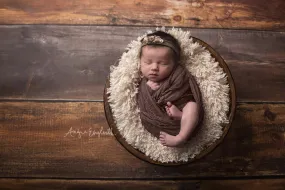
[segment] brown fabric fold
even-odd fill
[[[140,116],[142,123],[146,130],[158,138],[161,130],[171,135],[177,135],[180,130],[180,120],[174,120],[168,116],[165,107],[168,101],[177,106],[181,111],[188,101],[193,101],[198,104],[199,112],[199,120],[198,125],[195,130],[201,125],[203,118],[203,110],[201,94],[198,85],[195,80],[193,76],[186,69],[179,65],[174,70],[171,74],[166,80],[162,82],[160,88],[154,91],[146,83],[147,79],[143,78],[140,83],[138,97],[137,96],[138,105],[140,109]]]

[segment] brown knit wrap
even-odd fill
[[[146,83],[147,79],[143,78],[141,82],[139,88],[138,99],[138,104],[140,111],[140,116],[142,123],[146,130],[158,138],[161,130],[171,135],[177,135],[180,130],[180,120],[174,120],[167,115],[165,108],[167,102],[170,102],[182,110],[186,103],[190,101],[195,101],[198,105],[199,120],[198,125],[195,130],[201,125],[203,118],[203,110],[201,94],[198,86],[193,76],[186,69],[181,66],[177,66],[171,74],[166,80],[162,82],[161,86],[155,91],[150,88]]]

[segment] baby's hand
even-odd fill
[[[159,83],[158,83],[148,80],[146,84],[153,90],[157,90],[160,86]]]
[[[174,105],[170,102],[167,102],[167,105],[165,107],[167,113],[171,118],[179,120],[182,118],[182,111],[181,111]]]

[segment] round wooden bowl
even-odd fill
[[[230,87],[230,93],[229,91],[230,100],[229,111],[227,115],[228,117],[229,123],[223,125],[223,135],[211,145],[207,147],[192,159],[190,159],[186,162],[172,162],[164,163],[157,161],[153,160],[142,152],[136,149],[131,145],[127,143],[118,130],[114,120],[111,108],[108,101],[108,95],[106,90],[110,85],[109,79],[107,79],[104,90],[104,106],[105,114],[108,124],[117,140],[122,144],[122,146],[135,156],[141,159],[150,163],[155,164],[166,166],[175,166],[189,163],[194,161],[204,156],[214,150],[222,141],[226,135],[233,120],[235,112],[236,106],[236,92],[233,78],[227,65],[221,56],[209,45],[203,41],[197,38],[192,37],[193,41],[198,43],[204,47],[210,52],[211,56],[215,58],[215,59],[226,74],[227,76],[228,83]]]

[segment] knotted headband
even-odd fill
[[[168,47],[172,49],[179,58],[180,54],[180,51],[172,42],[165,39],[163,39],[159,36],[155,35],[151,35],[149,36],[145,36],[141,41],[142,45],[140,46],[143,47],[147,45],[160,45]]]

